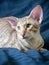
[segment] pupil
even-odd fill
[[[31,24],[28,23],[26,26],[27,27],[29,27]]]
[[[20,26],[18,26],[18,29],[20,29]]]

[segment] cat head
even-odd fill
[[[17,37],[20,39],[26,39],[27,41],[28,42],[29,42],[29,45],[30,43],[32,44],[30,45],[35,47],[35,46],[36,45],[32,45],[33,42],[34,43],[38,45],[39,44],[40,46],[40,42],[42,45],[43,41],[43,40],[40,34],[40,30],[38,29],[40,29],[40,25],[42,21],[43,17],[43,13],[42,9],[40,5],[36,6],[30,13],[29,16],[28,16],[21,18],[9,17],[8,21],[11,25],[13,29],[15,29],[17,33]],[[30,40],[30,42],[29,41]]]

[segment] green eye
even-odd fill
[[[17,26],[18,29],[20,29],[20,26]]]
[[[30,27],[31,24],[29,22],[26,26],[27,28]]]

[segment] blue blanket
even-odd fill
[[[44,48],[45,48],[49,50],[49,0],[0,0],[0,18],[10,16],[20,17],[19,18],[23,17],[27,15],[29,15],[30,11],[37,5],[41,5],[41,6],[43,9],[43,15],[44,13],[43,22],[42,21],[41,26],[40,31],[45,43]],[[33,50],[33,49],[28,51],[24,53],[23,53],[16,49],[10,48],[0,48],[0,65],[28,65],[26,64],[31,65],[49,65],[49,51],[39,52],[35,50]]]
[[[23,53],[16,49],[12,48],[8,49],[10,48],[5,49],[5,48],[1,49],[0,50],[0,65],[49,65],[49,51],[39,52],[35,50],[30,50],[24,53]]]

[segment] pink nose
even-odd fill
[[[26,31],[24,31],[22,36],[23,36],[24,39],[25,37]]]
[[[23,38],[25,38],[25,32],[23,35]]]
[[[23,35],[22,33],[23,38],[25,38],[25,35],[27,31],[27,29],[26,27],[23,31]]]

